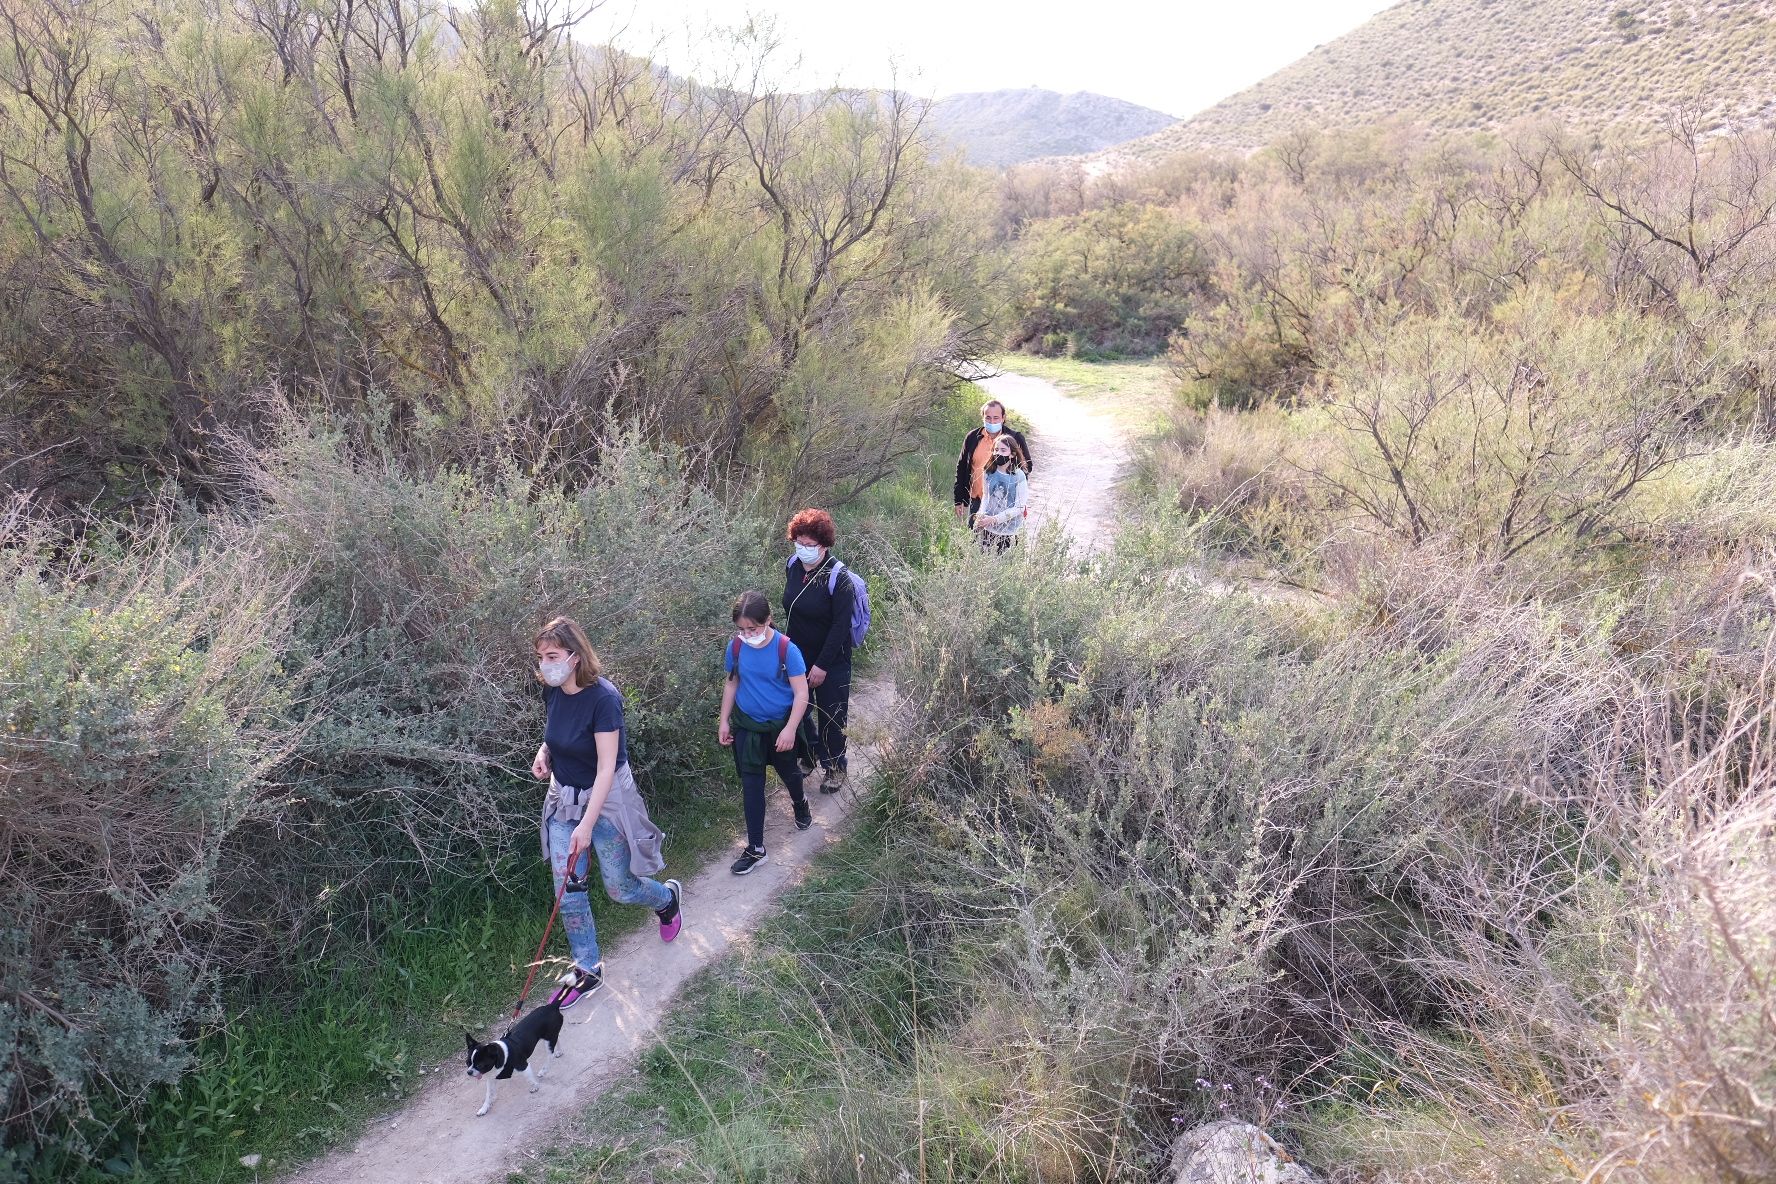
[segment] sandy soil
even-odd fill
[[[606,985],[597,995],[567,1012],[560,1058],[550,1061],[539,1091],[529,1095],[521,1075],[501,1083],[490,1114],[474,1117],[483,1095],[482,1083],[466,1077],[460,1057],[429,1068],[436,1079],[400,1109],[372,1123],[354,1143],[290,1174],[290,1184],[480,1184],[532,1163],[554,1136],[629,1069],[669,1010],[683,983],[748,936],[784,889],[802,877],[816,854],[839,839],[856,798],[854,789],[829,797],[814,793],[815,825],[806,833],[793,830],[785,795],[776,787],[766,825],[770,859],[749,877],[732,877],[725,856],[685,881],[685,929],[672,945],[662,945],[652,924],[624,939],[606,954]],[[1033,425],[1032,530],[1067,528],[1089,549],[1101,548],[1115,530],[1111,491],[1127,458],[1127,446],[1113,416],[1081,407],[1043,380],[1002,373],[980,383]],[[879,681],[862,681],[855,693],[853,786],[867,782],[873,721],[885,720],[894,700],[893,686]],[[504,1031],[506,1016],[489,1016],[483,1034]]]

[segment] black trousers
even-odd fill
[[[811,703],[799,735],[798,750],[815,763],[827,768],[848,768],[846,731],[853,670],[848,663],[843,667],[827,671],[821,686],[811,688]]]
[[[750,773],[739,768],[739,740],[737,737],[734,752],[737,771],[741,783],[748,844],[755,849],[764,849],[765,790],[766,774],[764,768]],[[792,802],[805,802],[804,778],[797,763],[795,752],[775,752],[775,733],[765,736],[766,758],[786,787]]]
[[[973,497],[969,499],[968,508],[967,524],[970,529],[973,529],[975,517],[979,510],[981,505],[982,499],[978,497]]]

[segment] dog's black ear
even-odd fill
[[[465,1031],[465,1039],[468,1051],[473,1052],[477,1045],[473,1035]]]

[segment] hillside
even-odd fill
[[[1580,128],[1656,123],[1682,104],[1699,110],[1707,123],[1729,120],[1776,122],[1776,0],[1404,0],[1358,28],[1217,105],[1107,156],[1139,158],[1198,148],[1255,149],[1299,128],[1365,125],[1398,116],[1444,132],[1493,128],[1526,118],[1550,117]]]
[[[1121,100],[1089,92],[1066,94],[1036,88],[951,95],[935,102],[930,114],[931,125],[940,138],[962,149],[969,163],[987,167],[1002,167],[1041,157],[1092,153],[1153,133],[1174,123],[1176,117]]]

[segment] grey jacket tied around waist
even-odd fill
[[[629,766],[626,762],[616,768],[611,788],[601,811],[601,817],[611,822],[622,835],[630,852],[630,871],[638,877],[651,877],[664,868],[663,848],[664,834],[650,818]],[[592,793],[591,787],[564,786],[552,776],[542,811],[540,837],[542,853],[546,861],[551,858],[548,825],[552,818],[575,824],[581,820]]]

